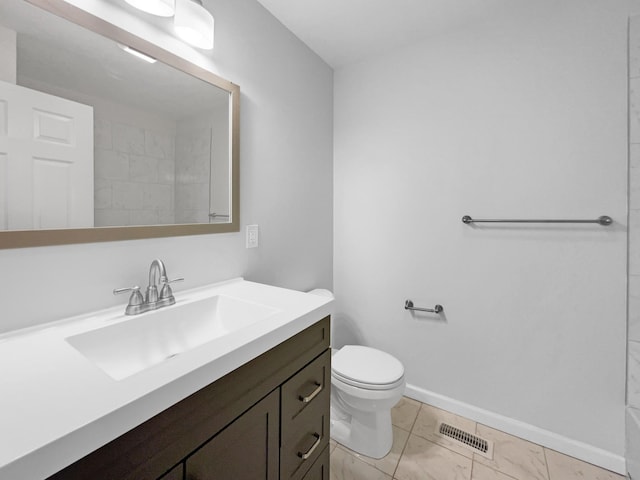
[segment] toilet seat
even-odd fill
[[[338,351],[332,358],[332,377],[336,380],[352,386],[369,390],[389,390],[404,384],[404,368],[401,362],[391,355],[376,349],[364,346],[348,345]]]
[[[332,372],[332,379],[341,383],[355,387],[366,390],[391,390],[403,384],[404,380],[404,377],[402,377],[395,382],[391,384],[386,384],[380,385],[363,383],[351,379],[347,379],[336,374]]]

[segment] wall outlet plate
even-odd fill
[[[259,243],[259,229],[258,225],[246,225],[246,248],[254,248],[258,247]]]

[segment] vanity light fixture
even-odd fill
[[[121,49],[130,54],[151,64],[156,63],[156,59],[141,52],[133,48],[123,44],[118,43],[118,45]]]
[[[175,0],[124,0],[130,5],[147,13],[163,17],[172,17],[175,13]]]
[[[187,43],[195,47],[209,50],[213,49],[214,41],[214,19],[210,12],[204,8],[201,0],[176,0],[175,5],[174,28],[178,36]]]

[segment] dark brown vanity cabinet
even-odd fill
[[[184,465],[182,464],[177,465],[179,466],[174,467],[171,471],[164,475],[158,480],[183,480],[184,478]]]
[[[330,347],[330,322],[327,317],[159,414],[49,478],[49,480],[263,480],[329,480]]]
[[[236,479],[259,480],[277,480],[279,476],[278,464],[279,434],[279,392],[276,390],[259,402],[189,457],[185,463],[186,479],[193,480]]]
[[[329,433],[329,426],[330,380],[330,351],[326,352],[301,370],[281,387],[281,419],[280,478],[284,480],[298,480],[302,478],[310,466],[328,443]]]
[[[304,476],[303,479],[306,480],[329,480],[330,464],[330,453],[329,446],[326,446],[318,458]]]

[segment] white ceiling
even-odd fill
[[[399,46],[409,44],[450,29],[458,28],[492,14],[501,6],[520,0],[257,0],[333,68],[356,62]]]

